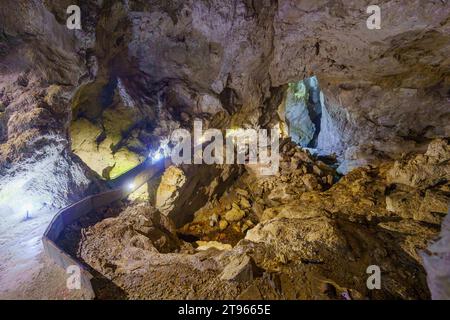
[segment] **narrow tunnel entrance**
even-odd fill
[[[283,104],[281,104],[279,112],[287,127],[288,134],[294,142],[302,147],[314,149],[318,147],[319,134],[321,129],[322,109],[321,90],[317,78],[314,76],[301,81],[289,83]]]
[[[336,120],[331,116],[330,111],[331,106],[326,103],[326,100],[316,75],[308,78],[288,84],[283,100],[278,108],[278,115],[281,120],[281,124],[284,135],[290,137],[292,141],[303,149],[307,149],[320,160],[333,168],[337,168],[340,164],[342,153],[341,137],[336,125]]]

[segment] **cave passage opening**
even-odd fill
[[[70,137],[72,150],[87,166],[98,174],[104,180],[110,180],[118,177],[146,160],[149,152],[156,143],[151,135],[154,125],[150,115],[145,113],[134,101],[125,87],[121,78],[113,76],[107,81],[81,86],[71,102],[73,115],[70,127]]]
[[[320,160],[333,167],[337,168],[340,164],[341,149],[342,143],[340,134],[336,129],[335,119],[330,116],[330,107],[327,103],[326,98],[320,86],[318,78],[314,76],[301,80],[287,83],[282,102],[278,108],[278,115],[281,121],[280,125],[282,133],[285,137],[290,137],[293,142],[302,148],[308,150]]]
[[[321,128],[323,99],[323,95],[320,89],[319,83],[316,75],[302,80],[289,83],[285,95],[284,99],[278,110],[280,117],[284,122],[287,133],[295,143],[304,148],[317,149],[319,142],[319,136]]]

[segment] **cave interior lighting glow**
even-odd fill
[[[27,203],[23,206],[23,210],[25,214],[25,221],[30,219],[31,218],[33,217],[31,215],[34,208],[33,204],[31,203]]]
[[[129,191],[133,191],[135,187],[135,184],[132,182],[131,182],[127,184],[127,188]]]
[[[160,145],[156,150],[149,152],[149,158],[151,159],[152,163],[155,163],[171,155],[171,149],[169,146],[169,140],[170,139],[166,138],[162,140]]]

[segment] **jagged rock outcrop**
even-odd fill
[[[238,165],[204,165],[182,165],[178,167],[172,166],[167,169],[162,177],[156,193],[155,204],[156,208],[171,218],[179,228],[192,220],[195,212],[220,197],[233,183],[236,178],[240,175],[241,169]]]

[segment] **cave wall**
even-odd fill
[[[71,153],[68,132],[71,116],[69,105],[72,94],[87,72],[82,53],[85,49],[78,36],[72,33],[51,14],[41,1],[14,1],[4,0],[0,14],[0,110],[0,205],[18,209],[24,202],[33,201],[35,207],[59,207],[78,199],[83,195],[102,187],[96,182],[96,177],[82,161]]]
[[[448,38],[450,5],[445,1],[378,1],[382,11],[382,30],[368,30],[366,26],[367,15],[364,11],[371,1],[279,1],[274,21],[275,36],[274,41],[274,56],[270,69],[272,84],[276,86],[299,77],[315,74],[318,78],[325,96],[328,111],[341,134],[342,145],[334,151],[342,153],[347,147],[355,147],[353,152],[359,152],[368,156],[379,153],[380,157],[395,156],[415,148],[435,137],[449,136],[449,62],[448,55],[450,43]]]

